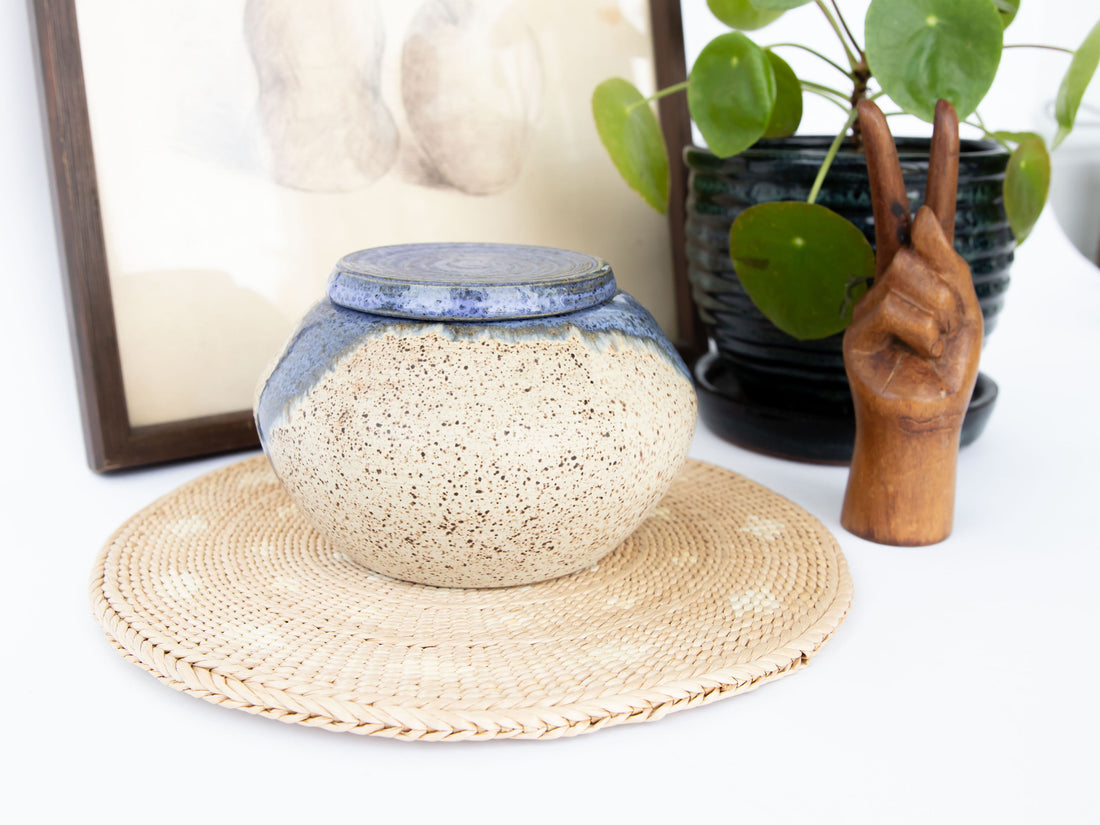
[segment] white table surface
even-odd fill
[[[955,533],[944,545],[923,549],[891,549],[846,535],[837,522],[847,470],[770,459],[730,446],[701,428],[691,453],[764,483],[814,513],[837,535],[849,560],[856,593],[853,611],[810,668],[752,693],[643,724],[552,742],[437,745],[394,742],[284,725],[177,694],[114,653],[92,617],[86,592],[94,556],[115,527],[152,499],[238,455],[101,478],[86,469],[28,37],[22,12],[5,10],[0,45],[5,118],[0,119],[0,249],[4,263],[2,458],[0,509],[5,536],[2,678],[5,768],[0,813],[7,822],[559,821],[688,822],[1100,822],[1100,656],[1100,535],[1100,440],[1100,272],[1073,251],[1049,215],[1019,253],[1007,307],[983,357],[983,369],[1000,384],[1001,395],[985,435],[961,454]]]

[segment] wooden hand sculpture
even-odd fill
[[[859,102],[859,117],[866,150],[875,225],[876,282],[858,304],[843,341],[843,354],[856,412],[856,439],[841,520],[848,531],[879,543],[910,546],[932,544],[947,538],[952,529],[957,458],[962,422],[976,382],[983,332],[982,316],[967,264],[953,249],[959,143],[957,114],[951,105],[941,99],[936,108],[925,202],[912,222],[896,149],[881,111],[870,101]]]

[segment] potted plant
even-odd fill
[[[707,0],[711,11],[731,29],[704,46],[686,81],[647,98],[623,78],[608,79],[593,92],[593,115],[602,141],[625,181],[658,211],[668,208],[668,155],[650,101],[681,92],[710,150],[687,147],[683,153],[690,171],[687,217],[689,273],[696,305],[714,347],[695,367],[703,417],[717,433],[755,449],[807,460],[847,461],[854,425],[839,341],[854,306],[873,278],[873,224],[856,112],[859,99],[875,99],[888,113],[908,113],[930,122],[937,98],[950,100],[962,121],[979,130],[984,140],[962,142],[956,248],[971,266],[989,331],[1002,301],[1014,245],[1026,237],[1045,205],[1050,177],[1049,147],[1041,136],[1031,132],[993,131],[976,111],[998,72],[1006,30],[1015,16],[1020,0],[872,0],[866,12],[862,39],[856,37],[835,0]],[[823,36],[841,42],[844,58],[838,63],[808,44],[759,45],[743,32],[762,28],[787,11],[813,2],[820,10]],[[1072,55],[1057,94],[1055,148],[1072,130],[1078,107],[1100,59],[1100,21]],[[804,93],[822,96],[846,112],[843,126],[835,137],[797,137]],[[908,190],[919,200],[927,158],[927,140],[897,141]],[[846,77],[847,88],[837,89],[828,78],[799,78],[778,52],[798,48],[818,57],[825,72]],[[981,377],[963,433],[964,444],[978,436],[996,394],[995,384]]]

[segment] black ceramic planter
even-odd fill
[[[722,160],[708,151],[688,146],[684,153],[689,172],[686,227],[688,271],[694,301],[713,347],[695,366],[702,419],[719,436],[754,450],[800,460],[841,463],[849,461],[854,437],[854,414],[842,357],[841,335],[815,341],[799,341],[779,330],[755,307],[742,288],[728,254],[729,228],[741,211],[759,203],[787,200],[805,200],[832,138],[800,137],[762,141],[740,155]],[[960,165],[955,247],[970,266],[983,313],[986,335],[992,332],[1004,300],[1015,243],[1004,213],[1002,187],[1008,154],[993,142],[962,141]],[[854,222],[873,244],[874,228],[864,155],[841,150],[831,168],[817,201]],[[923,200],[929,143],[928,139],[898,140],[899,157],[914,212]],[[975,441],[989,418],[997,392],[996,383],[982,375],[963,426],[962,444]]]

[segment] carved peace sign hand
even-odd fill
[[[952,249],[959,150],[957,116],[947,101],[937,104],[925,202],[911,223],[908,201],[894,143],[880,110],[870,100],[859,103],[859,116],[865,142],[875,221],[877,278],[874,285],[857,306],[844,340],[844,356],[857,401],[882,414],[898,413],[906,427],[951,427],[965,412],[976,380],[982,335],[982,317],[967,263]]]
[[[966,262],[952,250],[959,147],[957,115],[951,105],[941,99],[936,108],[925,202],[912,222],[896,148],[881,111],[871,101],[860,101],[859,114],[866,150],[876,234],[876,282],[856,307],[843,342],[844,359],[856,411],[857,436],[842,518],[845,527],[856,534],[888,544],[931,544],[948,536],[952,526],[955,468],[961,424],[976,381],[983,329],[981,311]]]

